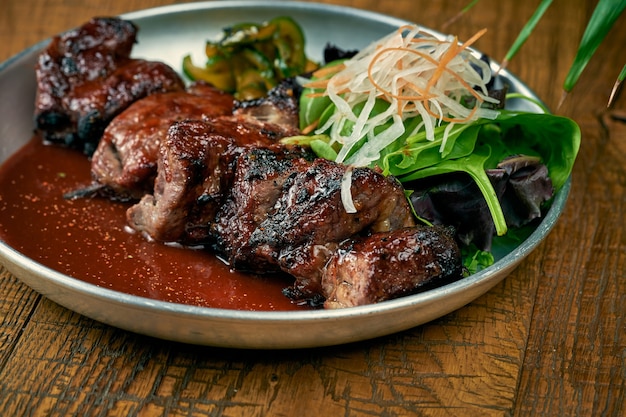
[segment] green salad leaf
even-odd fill
[[[539,113],[525,113],[502,111],[495,120],[482,119],[471,124],[455,126],[452,133],[447,139],[448,152],[433,152],[432,143],[426,143],[420,138],[409,138],[404,145],[384,155],[380,164],[385,173],[396,176],[402,183],[440,174],[455,172],[466,172],[476,182],[484,197],[491,213],[499,236],[504,235],[508,229],[496,193],[484,170],[496,168],[499,162],[512,155],[521,155],[536,156],[546,165],[554,188],[558,191],[569,177],[580,146],[581,135],[579,126],[572,120],[566,117]]]

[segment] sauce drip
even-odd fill
[[[291,278],[280,276],[263,277],[233,271],[215,256],[206,250],[185,248],[146,240],[143,236],[128,229],[125,222],[126,204],[95,198],[67,200],[62,197],[64,193],[84,187],[90,183],[90,162],[83,154],[56,146],[47,146],[36,136],[0,167],[0,238],[13,248],[30,258],[58,272],[92,284],[125,293],[170,302],[217,308],[262,311],[307,309],[293,303],[282,294],[282,289],[291,283]]]

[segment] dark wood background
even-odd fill
[[[626,208],[626,97],[620,97],[610,109],[605,108],[611,88],[626,59],[626,19],[622,16],[558,113],[575,119],[582,128],[583,142],[573,175],[573,186],[565,213],[549,237],[518,269],[494,289],[466,307],[433,322],[396,335],[350,345],[298,351],[242,351],[193,346],[157,340],[109,327],[68,311],[33,292],[0,266],[0,414],[8,416],[395,416],[626,416],[626,236],[624,232]],[[509,67],[554,110],[561,96],[561,86],[595,2],[556,0],[525,46]],[[0,16],[0,61],[59,32],[80,25],[92,16],[113,15],[174,2],[159,0],[3,0]],[[501,59],[538,1],[483,0],[466,15],[447,28],[463,40],[485,26],[489,31],[476,46],[496,59]],[[326,3],[342,4],[401,17],[438,29],[467,4],[468,0],[334,0]]]

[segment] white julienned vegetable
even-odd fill
[[[412,135],[424,130],[428,140],[435,140],[434,128],[448,122],[441,145],[443,151],[449,131],[456,123],[471,123],[481,118],[494,119],[499,112],[482,107],[483,103],[499,103],[496,99],[489,97],[486,87],[491,78],[491,68],[467,48],[485,32],[480,32],[461,45],[455,37],[442,38],[427,32],[416,24],[402,27],[385,37],[371,44],[337,68],[337,72],[324,82],[325,93],[336,107],[333,114],[317,129],[316,133],[328,132],[332,145],[338,143],[342,146],[335,161],[358,167],[370,166],[379,160],[381,151],[405,133],[405,120],[417,117],[421,119]],[[342,198],[347,212],[356,212],[350,191],[350,181],[345,178],[342,182]],[[381,100],[390,103],[384,111],[374,110],[375,103]],[[347,121],[354,124],[347,134],[342,131]],[[353,152],[353,147],[365,137],[365,142]],[[462,101],[468,98],[472,98],[470,108]],[[386,123],[390,125],[385,129],[375,129]],[[320,84],[313,82],[311,86]]]

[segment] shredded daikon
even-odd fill
[[[356,55],[341,65],[320,69],[321,73],[314,74],[318,79],[305,86],[323,89],[323,94],[328,96],[337,108],[324,124],[317,127],[316,133],[328,132],[332,145],[338,142],[341,146],[336,161],[358,167],[370,166],[379,160],[382,150],[405,133],[404,121],[410,118],[421,117],[418,127],[413,133],[424,132],[428,140],[435,141],[435,127],[448,123],[442,139],[442,151],[453,125],[459,123],[470,123],[480,118],[494,119],[499,112],[482,106],[484,102],[495,103],[499,101],[488,96],[487,85],[491,78],[491,70],[488,64],[476,56],[467,48],[485,33],[484,29],[462,44],[454,37],[443,38],[428,32],[416,25],[406,25],[363,49]],[[354,209],[349,190],[343,190],[344,207]],[[375,103],[381,100],[390,104],[381,112],[379,107],[374,111]],[[341,187],[350,187],[350,182],[344,179]],[[376,129],[384,124],[390,124],[386,129]],[[343,129],[347,122],[353,125],[348,129]],[[467,107],[468,97],[472,98],[471,106]]]
[[[352,198],[351,189],[352,177],[352,173],[353,167],[349,166],[344,173],[342,177],[341,184],[341,198],[344,208],[347,213],[356,213],[357,209]]]

